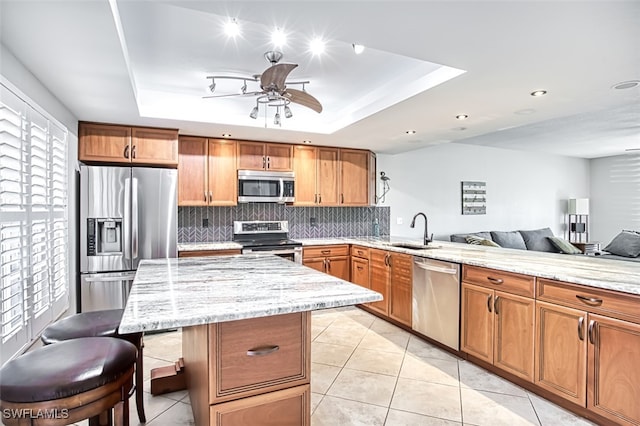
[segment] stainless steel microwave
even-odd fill
[[[294,172],[252,171],[254,170],[238,170],[238,203],[259,202],[264,202],[287,203],[294,201]]]

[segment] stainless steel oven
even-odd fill
[[[294,172],[280,172],[264,171],[238,170],[238,203],[259,202],[268,202],[285,203],[294,202],[294,180],[295,182]]]
[[[242,254],[260,253],[267,254],[274,254],[302,265],[302,243],[288,239],[288,221],[234,221],[234,233],[233,240],[243,245]]]

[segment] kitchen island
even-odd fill
[[[310,311],[382,300],[380,294],[272,255],[239,255],[210,258],[161,259],[143,261],[138,269],[119,329],[120,334],[183,327],[183,355],[185,372],[196,425],[225,425],[262,424],[260,419],[279,425],[310,425]]]

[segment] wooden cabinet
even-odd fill
[[[369,157],[370,153],[368,151],[347,149],[340,149],[340,205],[349,206],[364,206],[373,203],[369,198]]]
[[[170,167],[175,167],[178,163],[178,131],[171,129],[161,129],[79,122],[78,160],[89,163],[104,163],[138,165],[156,165]]]
[[[197,326],[183,328],[183,356],[195,421],[199,425],[222,425],[227,426],[244,425],[248,416],[252,417],[251,424],[309,425],[310,413],[309,384],[310,380],[310,312],[304,312]]]
[[[412,310],[412,256],[400,253],[395,253],[377,249],[370,249],[370,289],[382,294],[384,300],[368,304],[370,308],[407,326],[411,326]]]
[[[178,179],[178,206],[232,206],[237,204],[236,141],[221,139],[209,139],[198,137],[180,137],[179,146]]]
[[[350,250],[351,258],[351,282],[359,285],[365,288],[370,288],[369,275],[370,274],[369,267],[369,248],[358,246],[352,246]]]
[[[322,246],[304,247],[303,252],[303,265],[310,267],[319,271],[347,281],[349,280],[349,245],[332,245],[330,246]]]
[[[244,170],[260,170],[283,171],[293,171],[292,163],[293,149],[293,145],[283,144],[277,144],[242,141],[238,143],[238,152],[237,169]]]
[[[534,361],[534,333],[535,311],[534,290],[535,278],[482,268],[465,266],[463,268],[461,346],[463,351],[529,381],[533,381]]]
[[[386,316],[388,316],[389,309],[388,308],[390,289],[390,277],[389,254],[386,250],[370,249],[370,289],[383,295],[383,300],[370,303],[366,306]]]

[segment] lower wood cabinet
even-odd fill
[[[383,294],[383,300],[366,305],[371,309],[410,327],[412,318],[412,256],[405,254],[376,249],[370,249],[370,289]]]
[[[303,265],[317,270],[347,281],[350,279],[350,272],[349,249],[349,245],[333,245],[331,246],[318,246],[304,247],[303,252]]]
[[[359,285],[365,288],[370,288],[369,275],[369,260],[367,259],[352,257],[351,260],[351,282]]]

